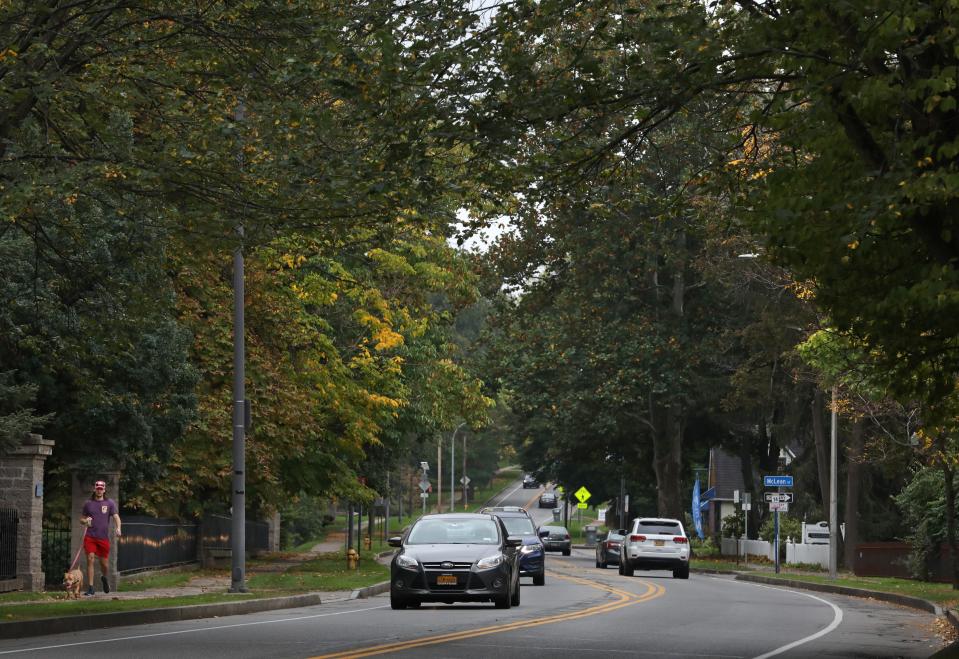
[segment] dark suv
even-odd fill
[[[534,585],[545,585],[545,552],[543,544],[537,534],[533,521],[524,509],[519,512],[495,511],[491,513],[500,519],[506,527],[509,536],[522,538],[523,542],[519,549],[519,575],[532,577]]]

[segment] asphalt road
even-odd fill
[[[404,657],[463,657],[467,658],[659,656],[664,657],[925,657],[942,647],[932,628],[932,615],[855,598],[807,593],[695,574],[688,580],[674,580],[668,572],[638,572],[636,577],[622,577],[614,570],[595,569],[592,551],[575,550],[572,557],[550,554],[546,586],[534,587],[524,578],[521,606],[505,612],[489,605],[424,605],[420,609],[391,611],[387,596],[245,616],[101,630],[12,641],[0,641],[0,656],[48,657],[197,657],[226,658],[399,656]],[[501,503],[526,505],[538,492],[517,487]],[[532,509],[538,520],[552,519],[549,509]]]

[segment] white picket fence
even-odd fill
[[[818,564],[825,568],[829,565],[828,555],[829,545],[796,543],[784,541],[786,552],[786,564],[792,564],[799,563]],[[732,538],[721,538],[721,553],[725,556],[735,556],[747,553],[751,556],[764,556],[773,562],[775,558],[772,543],[761,540],[739,540]]]

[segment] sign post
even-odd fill
[[[785,493],[777,492],[775,493],[767,493],[767,500],[770,501],[770,510],[774,512],[774,541],[775,563],[775,573],[780,574],[780,557],[779,548],[780,544],[779,521],[779,514],[780,510],[788,510],[788,502],[792,500],[791,493]],[[793,487],[793,477],[790,475],[764,475],[764,486],[767,487],[789,488]],[[784,494],[788,495],[789,499],[780,499]],[[775,495],[775,501],[769,496],[770,495]]]
[[[751,508],[751,493],[745,491],[742,495],[742,509],[744,513],[744,541],[747,543],[744,548],[744,567],[748,567],[748,515]]]

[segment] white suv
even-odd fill
[[[633,520],[632,526],[621,546],[621,555],[619,563],[619,573],[626,576],[632,576],[635,569],[671,569],[674,578],[689,579],[689,563],[690,551],[688,539],[680,521],[675,519],[661,518],[638,518]]]

